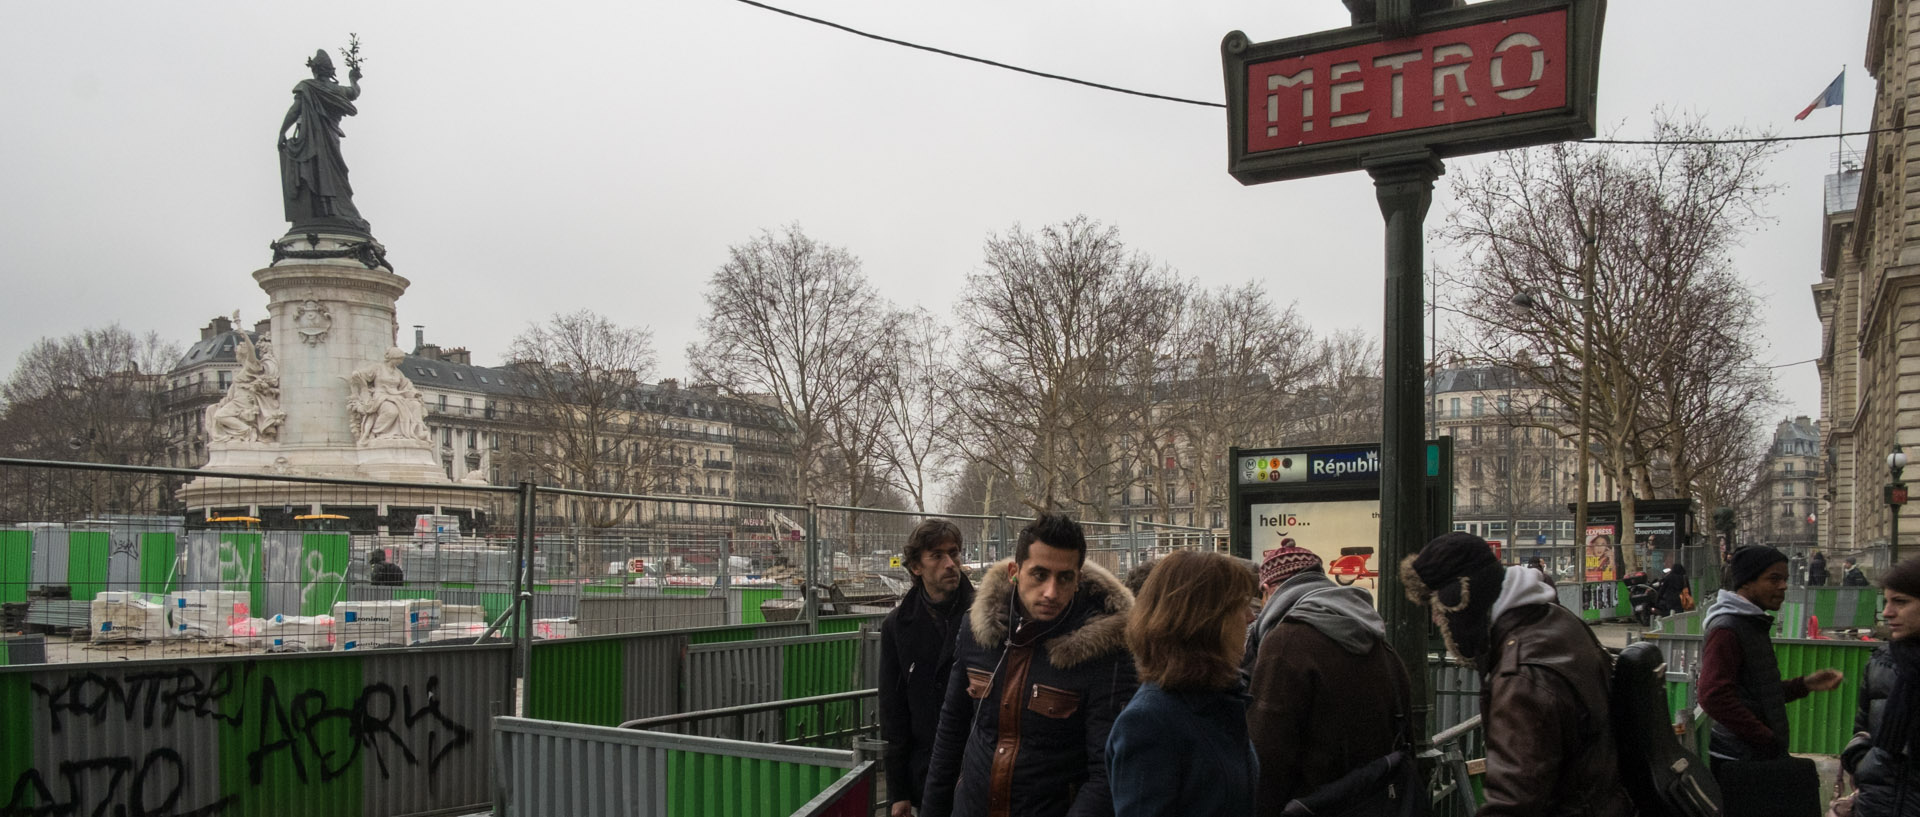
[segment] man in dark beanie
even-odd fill
[[[1484,539],[1456,531],[1436,538],[1400,565],[1409,600],[1429,608],[1454,658],[1478,668],[1483,676],[1480,699],[1487,758],[1482,815],[1585,815],[1589,817],[1627,817],[1634,809],[1621,783],[1609,709],[1611,660],[1584,622],[1556,602],[1558,597],[1539,572],[1523,566],[1503,567]]]
[[[1713,720],[1709,746],[1710,762],[1717,767],[1727,760],[1761,760],[1783,758],[1788,754],[1788,722],[1786,704],[1816,691],[1832,690],[1843,680],[1838,670],[1824,669],[1804,677],[1782,680],[1770,636],[1774,618],[1768,613],[1779,610],[1786,597],[1789,559],[1782,551],[1766,546],[1746,546],[1734,551],[1727,568],[1726,588],[1719,591],[1706,614],[1703,627],[1705,638],[1701,662],[1699,705]]]

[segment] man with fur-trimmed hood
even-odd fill
[[[1476,667],[1483,675],[1480,701],[1486,745],[1485,799],[1478,817],[1627,817],[1635,812],[1621,781],[1609,706],[1611,659],[1584,622],[1557,603],[1556,593],[1539,572],[1523,566],[1503,567],[1483,538],[1458,531],[1437,537],[1400,565],[1409,600],[1429,608],[1449,650],[1461,663]]]
[[[1093,817],[1114,813],[1106,773],[1105,746],[1114,720],[1129,701],[1139,681],[1124,638],[1132,596],[1108,571],[1085,562],[1086,542],[1081,526],[1063,514],[1047,513],[1020,531],[1014,558],[989,567],[960,632],[921,803],[921,817],[1062,817]]]

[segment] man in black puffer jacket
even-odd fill
[[[1108,571],[1085,562],[1086,544],[1082,527],[1063,515],[1049,513],[1026,526],[1020,533],[1014,558],[989,567],[960,634],[923,796],[922,817],[1103,817],[1114,814],[1104,751],[1113,724],[1139,683],[1124,637],[1132,596]]]
[[[1920,764],[1915,757],[1915,738],[1920,736],[1920,559],[1907,559],[1889,570],[1881,580],[1885,602],[1882,615],[1889,630],[1890,644],[1876,651],[1866,670],[1859,696],[1855,721],[1856,735],[1841,755],[1842,765],[1853,774],[1858,790],[1854,814],[1860,817],[1920,817]]]
[[[889,817],[908,817],[911,809],[919,806],[944,696],[953,661],[956,634],[974,599],[974,590],[961,568],[962,533],[957,526],[945,519],[927,519],[911,533],[901,559],[914,580],[912,588],[882,623],[879,693],[887,791],[891,804]]]

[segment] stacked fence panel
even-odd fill
[[[415,815],[481,807],[491,799],[489,715],[507,702],[505,674],[509,653],[503,646],[366,653],[337,653],[8,669],[0,672],[0,711],[8,711],[10,728],[0,731],[0,779],[7,787],[6,813],[139,814],[166,802],[173,813],[240,815]]]

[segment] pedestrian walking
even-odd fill
[[[1114,813],[1118,817],[1244,817],[1253,811],[1259,766],[1248,736],[1247,699],[1240,682],[1239,665],[1256,585],[1254,575],[1237,560],[1219,553],[1179,551],[1159,560],[1131,610],[1126,638],[1142,684],[1113,724],[1105,749]]]
[[[1842,766],[1853,775],[1857,790],[1854,800],[1854,817],[1920,817],[1920,763],[1916,763],[1916,738],[1920,736],[1920,558],[1912,558],[1897,564],[1880,579],[1884,604],[1882,616],[1889,631],[1889,644],[1877,650],[1867,666],[1858,698],[1854,738],[1842,752]]]
[[[1803,677],[1782,679],[1770,636],[1773,620],[1769,613],[1783,606],[1788,583],[1788,557],[1776,548],[1746,545],[1735,552],[1728,568],[1727,588],[1719,591],[1704,620],[1699,705],[1713,720],[1709,743],[1709,761],[1725,795],[1728,814],[1748,815],[1809,813],[1817,810],[1819,782],[1812,762],[1789,757],[1790,736],[1786,705],[1813,692],[1835,689],[1843,678],[1838,670],[1824,669]]]
[[[964,536],[955,524],[945,519],[926,519],[910,533],[901,557],[910,574],[913,586],[882,623],[879,692],[882,737],[887,743],[884,758],[890,817],[907,817],[919,806],[948,679],[951,674],[957,631],[976,595],[960,564]]]
[[[1842,577],[1841,586],[1850,586],[1865,587],[1870,585],[1862,570],[1858,567],[1856,558],[1848,557],[1843,560],[1844,569]]]
[[[1665,616],[1691,609],[1693,605],[1688,571],[1683,563],[1675,562],[1659,582],[1656,611],[1660,615]]]
[[[1829,578],[1827,559],[1821,551],[1814,551],[1808,561],[1807,586],[1825,586]]]
[[[1534,556],[1525,564],[1530,568],[1540,573],[1549,586],[1558,586],[1554,576],[1547,566],[1542,557]]]
[[[1003,817],[1093,817],[1113,811],[1104,750],[1114,720],[1139,683],[1124,637],[1132,596],[1109,572],[1087,561],[1084,529],[1062,513],[1045,513],[1020,530],[1014,557],[987,568],[974,602],[958,634],[953,672],[948,682],[920,809],[924,817]]]
[[[1585,817],[1628,817],[1634,808],[1621,782],[1609,703],[1611,659],[1583,621],[1559,604],[1555,593],[1534,570],[1521,566],[1503,567],[1483,538],[1457,531],[1437,537],[1400,565],[1408,598],[1430,609],[1450,653],[1464,664],[1478,668],[1483,677],[1480,700],[1487,759],[1481,817],[1532,815],[1581,815]]]
[[[1271,550],[1263,563],[1262,582],[1272,590],[1254,628],[1261,635],[1252,672],[1249,724],[1260,763],[1257,815],[1280,815],[1294,799],[1313,802],[1315,793],[1402,747],[1410,740],[1411,688],[1405,666],[1387,643],[1385,626],[1367,590],[1330,581],[1318,556],[1299,547]],[[1325,803],[1313,813],[1347,813]]]
[[[405,580],[404,569],[398,565],[388,561],[384,550],[376,548],[369,555],[369,583],[373,585],[388,586],[396,586],[404,584]]]

